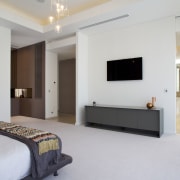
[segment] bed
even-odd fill
[[[38,132],[39,136],[36,135],[36,142],[33,142],[32,143],[32,138],[30,139],[26,137],[17,135],[17,131],[21,130],[28,132],[28,133],[36,129],[28,128],[24,127],[10,123],[7,123],[0,121],[0,141],[1,145],[0,152],[0,175],[1,179],[11,180],[11,179],[15,180],[24,179],[42,179],[47,176],[51,174],[58,175],[57,170],[72,162],[72,157],[61,152],[62,145],[61,143],[61,139],[57,136],[53,134],[47,135],[47,132],[36,130]],[[46,142],[51,143],[53,142],[52,136],[58,143],[58,148],[55,147],[44,150],[46,146],[45,145]],[[43,145],[39,149],[39,144]],[[38,138],[38,144],[37,140]],[[31,135],[32,137],[32,132]]]
[[[16,180],[21,179],[29,175],[30,173],[30,165],[31,161],[30,156],[30,152],[27,146],[21,142],[18,141],[8,137],[1,135],[0,136],[0,141],[1,145],[0,152],[0,175],[1,179],[3,179],[10,180],[15,178]]]

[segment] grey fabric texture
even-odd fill
[[[0,134],[3,135],[4,135],[19,141],[22,142],[27,145],[31,153],[31,174],[30,176],[34,179],[41,179],[52,173],[53,173],[59,169],[60,168],[72,162],[72,157],[69,156],[61,153],[62,148],[62,144],[61,139],[57,136],[59,143],[59,149],[57,150],[52,150],[46,153],[44,153],[41,155],[39,155],[38,145],[33,141],[24,137],[8,133],[2,130],[0,130]]]

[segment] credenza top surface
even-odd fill
[[[86,105],[86,107],[93,107],[97,108],[95,107],[99,108],[97,107],[102,108],[114,108],[123,109],[127,109],[142,110],[157,110],[158,111],[164,109],[159,107],[154,107],[150,109],[146,108],[148,107],[134,106],[123,106],[109,105],[95,104],[97,105]]]

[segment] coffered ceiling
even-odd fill
[[[87,33],[95,33],[99,30],[110,30],[116,26],[117,24],[121,26],[127,26],[138,23],[143,23],[143,22],[170,16],[180,16],[180,0],[68,0],[68,4],[70,12],[70,16],[63,18],[61,22],[63,28],[62,33],[58,34],[54,32],[54,27],[48,24],[47,20],[49,15],[50,7],[50,0],[0,0],[0,26],[6,27],[11,29],[12,33],[12,46],[19,48],[28,45],[44,40],[50,42],[61,39],[71,36],[75,35],[76,31],[82,30]],[[125,16],[125,18],[120,18]]]
[[[48,23],[47,19],[50,12],[51,2],[51,0],[1,0],[0,3],[0,5],[12,11],[15,11],[20,13],[24,16],[33,20],[43,25],[49,24]],[[68,0],[68,7],[70,10],[70,15],[72,15],[86,10],[110,1],[111,0]],[[130,0],[127,0],[127,2],[129,1],[130,3]]]

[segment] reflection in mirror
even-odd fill
[[[11,98],[32,98],[32,88],[26,88],[24,89],[11,89]]]

